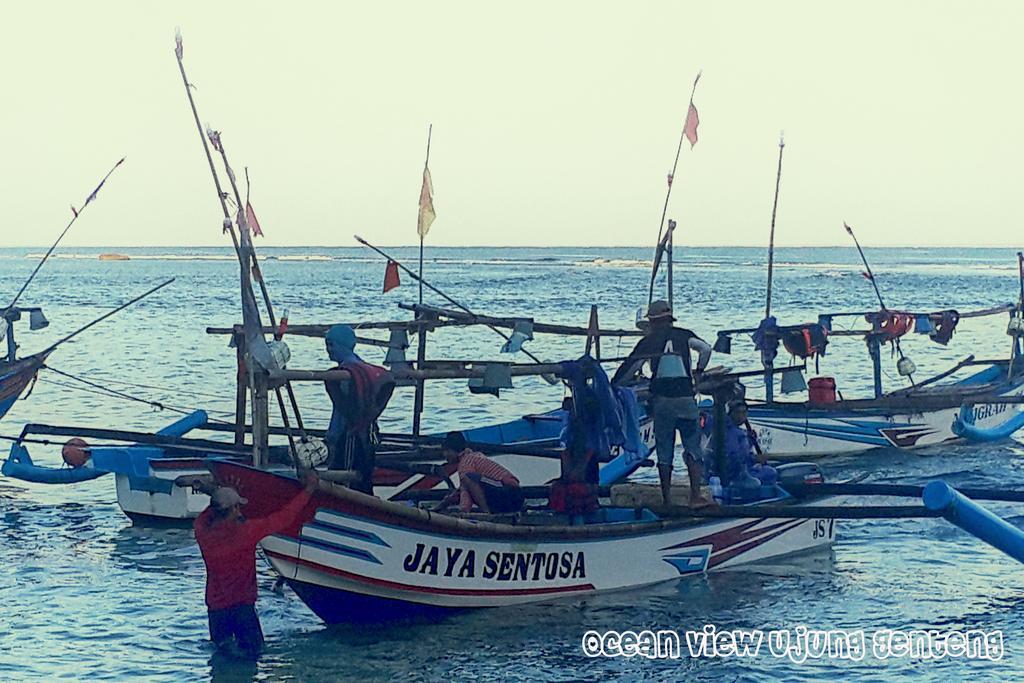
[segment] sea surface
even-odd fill
[[[473,613],[434,623],[368,628],[325,627],[289,590],[273,593],[273,573],[261,563],[259,609],[268,641],[266,653],[254,667],[216,657],[207,640],[203,565],[190,531],[137,528],[119,511],[109,477],[65,488],[0,480],[0,680],[498,680],[507,681],[622,680],[1015,680],[1024,675],[1024,573],[1016,562],[940,520],[842,521],[834,550],[592,599]],[[238,265],[227,248],[120,248],[58,250],[19,303],[43,306],[51,325],[40,331],[17,326],[22,354],[40,349],[166,278],[174,284],[60,347],[49,362],[53,368],[126,395],[120,398],[46,370],[32,392],[0,422],[0,435],[14,436],[29,422],[156,430],[196,407],[227,421],[234,407],[234,356],[226,337],[206,334],[207,326],[229,326],[239,320]],[[646,299],[651,255],[645,248],[427,248],[425,274],[431,282],[474,311],[585,326],[591,304],[598,304],[602,326],[628,328]],[[586,630],[700,630],[707,624],[721,629],[845,629],[850,630],[913,629],[1001,631],[1004,645],[1002,660],[877,658],[870,652],[862,661],[811,658],[801,663],[772,656],[654,660],[585,657],[580,642]],[[409,277],[387,295],[381,293],[385,261],[364,248],[262,248],[264,273],[278,314],[288,309],[290,324],[408,319],[398,303],[416,301],[418,290]],[[1016,257],[1012,249],[867,249],[885,304],[908,310],[977,309],[1015,301],[1020,294]],[[676,248],[675,301],[679,322],[712,341],[718,329],[755,326],[764,314],[766,254],[755,248]],[[1024,446],[1009,441],[981,447],[948,446],[913,452],[883,451],[821,462],[831,480],[869,474],[873,480],[917,484],[940,477],[956,485],[1023,488]],[[819,313],[872,310],[878,304],[854,249],[804,248],[776,252],[773,312],[782,322],[813,321]],[[425,430],[436,431],[503,421],[558,405],[563,390],[525,377],[498,398],[469,394],[461,380],[428,385]],[[943,371],[972,353],[978,358],[1005,358],[1010,346],[1002,316],[963,320],[948,348],[912,334],[902,344],[923,377]],[[854,338],[834,338],[819,372],[835,376],[845,397],[868,395],[871,379],[864,343]],[[443,330],[429,337],[429,356],[440,358],[498,358],[502,340],[485,328]],[[31,271],[42,249],[0,249],[0,305],[5,305]],[[539,335],[526,347],[542,360],[572,359],[583,352],[583,339]],[[298,388],[306,423],[323,427],[329,415],[322,386],[312,383]],[[293,338],[291,368],[322,368],[328,365],[320,340]],[[409,429],[412,392],[401,389],[384,416],[386,429]],[[738,370],[759,367],[748,338],[736,337],[732,354],[711,361]],[[30,450],[39,464],[59,464],[59,446],[33,445]],[[611,338],[601,344],[605,357],[626,355],[630,341]],[[887,389],[903,385],[887,352],[883,358]],[[1021,526],[1020,507],[996,503],[991,508]],[[415,248],[390,249],[398,260],[415,264]],[[863,328],[862,318],[837,318],[836,327]],[[130,260],[100,261],[99,253],[124,253]],[[380,362],[382,349],[366,349],[367,360]],[[447,304],[428,289],[426,302]]]

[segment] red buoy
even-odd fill
[[[65,463],[74,468],[78,468],[84,466],[90,457],[90,448],[86,441],[78,437],[74,437],[67,441],[62,450],[62,457]]]

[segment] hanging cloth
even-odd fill
[[[570,428],[565,435],[567,448],[581,446],[571,442],[581,439],[585,441],[585,450],[594,450],[601,460],[609,454],[612,446],[624,446],[626,439],[623,429],[623,412],[604,370],[593,358],[585,355],[576,361],[562,362],[563,377],[569,383],[573,397],[573,413],[570,417]]]
[[[934,330],[929,336],[931,340],[942,345],[947,345],[951,339],[954,333],[960,318],[959,313],[955,310],[947,310],[940,313],[930,315],[930,319],[934,326]]]
[[[828,330],[818,323],[809,323],[793,328],[788,328],[782,334],[783,345],[789,353],[800,358],[812,358],[816,356],[824,355],[828,340]]]
[[[912,314],[890,311],[882,311],[864,316],[866,321],[872,325],[872,334],[879,336],[881,342],[891,342],[906,334],[914,327],[915,318]]]

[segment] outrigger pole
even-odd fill
[[[211,135],[211,141],[216,140],[215,144],[221,154],[239,206],[239,219],[242,245],[234,231],[232,218],[227,205],[227,193],[223,191],[191,91],[191,87],[184,68],[182,42],[180,30],[176,34],[176,45],[175,54],[185,89],[209,165],[224,217],[223,222],[224,231],[230,233],[235,252],[238,258],[241,272],[242,297],[253,299],[249,259],[252,259],[251,267],[259,282],[272,327],[276,327],[270,299],[251,244],[248,240],[248,228],[245,218],[245,209],[241,203],[234,177],[225,155],[218,134]],[[296,449],[280,389],[275,388],[282,417],[288,436],[290,451],[297,469],[300,467]],[[254,463],[258,463],[265,446],[266,431],[262,429],[260,434],[253,434]],[[257,408],[257,398],[262,398],[259,394],[265,394],[265,387],[252,386],[254,419]],[[295,399],[290,384],[286,384],[300,428],[302,428]],[[256,323],[257,329],[261,330],[258,311],[253,300],[251,309],[257,318]]]
[[[660,221],[655,260],[652,271],[649,288],[649,305],[653,300],[653,292],[655,280],[660,263],[660,255],[666,215],[672,188],[672,183],[675,176],[683,142],[686,137],[687,127],[690,112],[693,107],[693,99],[702,71],[699,71],[693,83],[684,126],[681,133],[671,173],[668,177],[668,185]]]
[[[122,157],[107,173],[96,187],[84,201],[81,208],[76,210],[72,205],[73,217],[55,241],[43,256],[28,278],[19,290],[9,305],[0,313],[1,317],[13,308],[41,268],[86,207],[96,198],[97,194],[111,174],[124,162],[126,157]]]
[[[175,281],[175,278],[171,278],[110,311],[54,343],[41,353],[44,355],[48,354],[61,345],[67,342],[97,324],[154,293],[159,290]]]

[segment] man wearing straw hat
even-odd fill
[[[663,299],[650,303],[645,317],[649,323],[645,336],[640,340],[612,379],[612,384],[620,384],[632,379],[645,362],[649,362],[651,367],[649,415],[653,418],[659,477],[663,501],[666,505],[670,504],[671,483],[676,431],[681,435],[691,492],[691,503],[705,502],[699,490],[702,478],[700,435],[697,422],[698,411],[695,399],[695,386],[710,359],[712,348],[690,330],[673,326],[674,318],[671,306]],[[692,368],[691,350],[699,353],[696,368]]]

